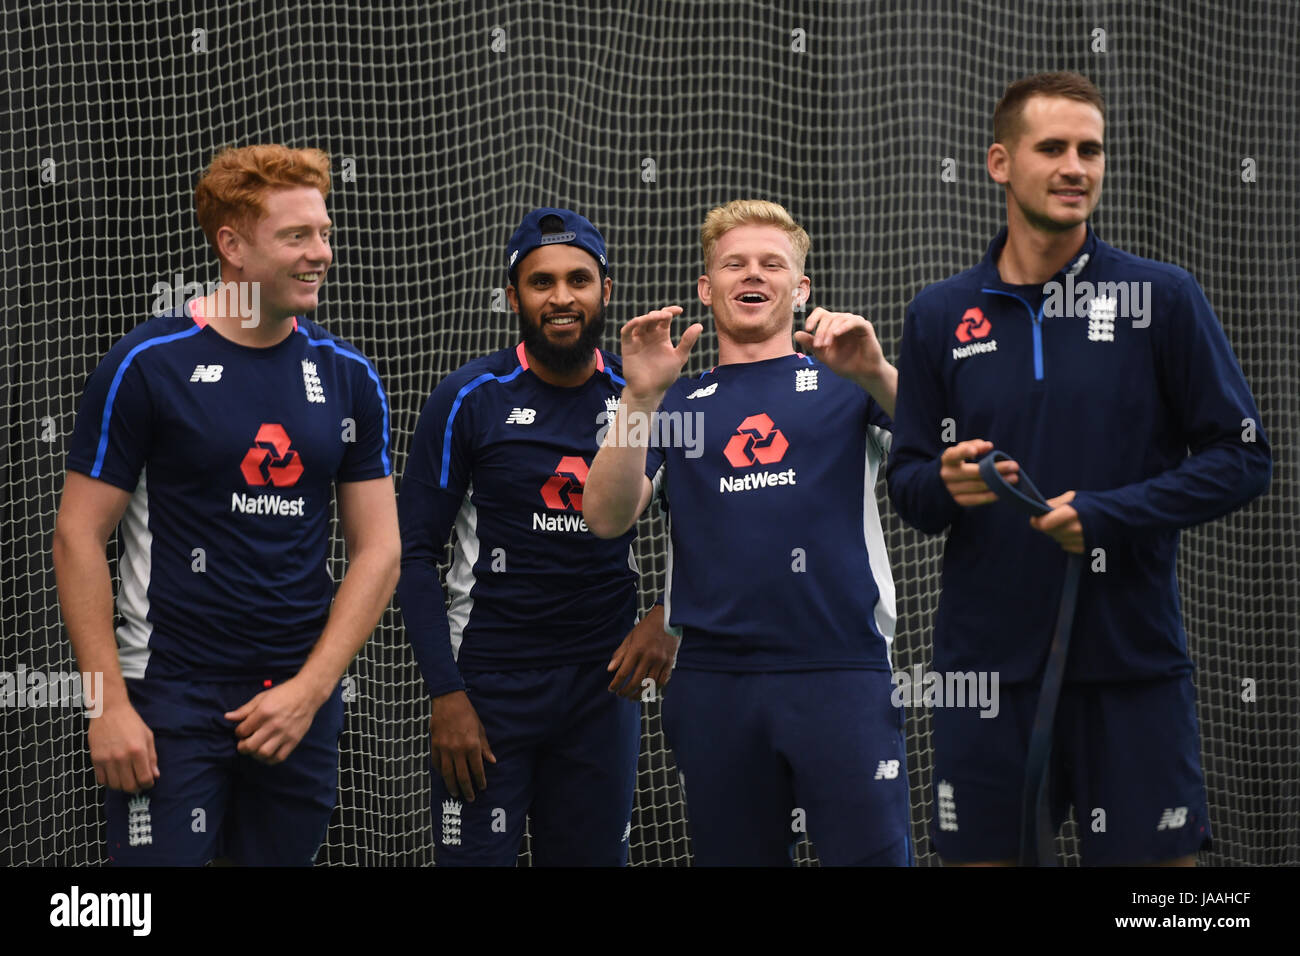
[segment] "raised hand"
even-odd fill
[[[673,346],[670,335],[672,320],[683,312],[680,306],[673,305],[636,317],[624,325],[621,331],[621,353],[625,380],[624,397],[657,405],[659,399],[678,378],[693,346],[703,330],[702,324],[694,323],[684,331],[677,346]]]
[[[882,348],[869,321],[862,316],[849,313],[834,312],[818,307],[805,320],[805,331],[796,331],[794,337],[800,348],[811,353],[820,361],[841,377],[860,382],[864,380],[878,377],[887,365]]]

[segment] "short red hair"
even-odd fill
[[[218,152],[197,184],[195,192],[196,214],[201,228],[218,256],[217,233],[222,226],[249,228],[266,215],[265,196],[272,190],[305,186],[318,189],[326,198],[331,188],[330,162],[327,153],[315,148],[291,149],[277,144],[263,144],[237,148],[227,147]]]

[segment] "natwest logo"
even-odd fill
[[[247,452],[241,464],[241,471],[249,486],[260,487],[271,485],[278,487],[289,487],[296,484],[304,470],[299,454],[290,447],[290,439],[283,427],[277,423],[265,423],[259,428],[252,447]]]
[[[541,495],[546,504],[547,508],[555,510],[572,510],[582,512],[582,490],[589,471],[588,465],[583,458],[575,456],[565,456],[560,459],[555,469],[555,474],[544,483],[541,489]]]
[[[550,514],[533,512],[533,530],[548,532],[589,532],[589,528],[582,515],[582,492],[589,470],[588,464],[582,457],[566,456],[561,458],[555,468],[555,474],[544,483],[541,489],[541,495],[548,509],[561,512],[572,510],[574,514]]]
[[[758,464],[774,464],[781,461],[789,446],[788,441],[767,414],[762,413],[746,417],[739,425],[736,432],[729,440],[724,450],[724,455],[734,468],[743,468]]]
[[[984,339],[991,333],[991,323],[979,307],[973,307],[966,310],[955,332],[957,339],[964,344],[974,339]]]

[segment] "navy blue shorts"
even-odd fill
[[[695,865],[791,866],[793,847],[806,833],[824,865],[912,865],[903,711],[891,703],[892,680],[888,671],[849,670],[767,673],[728,673],[678,669],[665,693],[662,713],[665,733],[681,775]]]
[[[307,733],[285,761],[270,766],[237,752],[236,724],[224,718],[266,688],[261,680],[212,683],[139,679],[126,681],[130,702],[153,733],[160,775],[154,787],[138,796],[107,789],[105,801],[109,860],[117,866],[200,866],[222,856],[242,865],[311,866],[323,840],[337,796],[338,743],[343,724],[341,687],[322,705]]]
[[[471,802],[450,795],[440,773],[430,765],[436,865],[445,866],[514,866],[520,851],[526,818],[530,824],[532,863],[536,866],[621,866],[626,864],[640,740],[640,703],[618,697],[607,689],[612,677],[604,661],[531,670],[462,673],[469,698],[481,721],[497,763],[484,762],[487,787]]]
[[[1049,784],[1054,821],[1058,828],[1074,805],[1084,865],[1150,864],[1187,856],[1211,845],[1206,793],[1199,757],[1199,738],[1192,678],[1188,675],[1165,680],[1094,684],[1065,684],[1056,716]],[[1020,684],[1000,687],[997,717],[981,718],[975,708],[936,708],[933,718],[935,816],[931,831],[936,851],[946,862],[991,862],[1018,858],[1025,759],[1040,685]]]

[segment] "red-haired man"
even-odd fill
[[[332,255],[325,201],[330,185],[328,157],[320,150],[261,145],[220,151],[195,189],[198,220],[221,262],[222,285],[211,294],[137,326],[112,348],[87,383],[71,444],[54,541],[54,563],[63,614],[81,669],[104,674],[102,713],[89,722],[88,741],[98,783],[106,785],[108,857],[127,865],[201,865],[221,856],[246,865],[309,865],[321,844],[337,795],[337,741],[342,728],[341,675],[373,630],[397,583],[400,553],[389,444],[387,400],[373,367],[355,348],[302,316],[315,308]],[[349,568],[336,592],[327,567],[332,487],[348,552]],[[106,542],[116,527],[121,532],[116,639]]]

